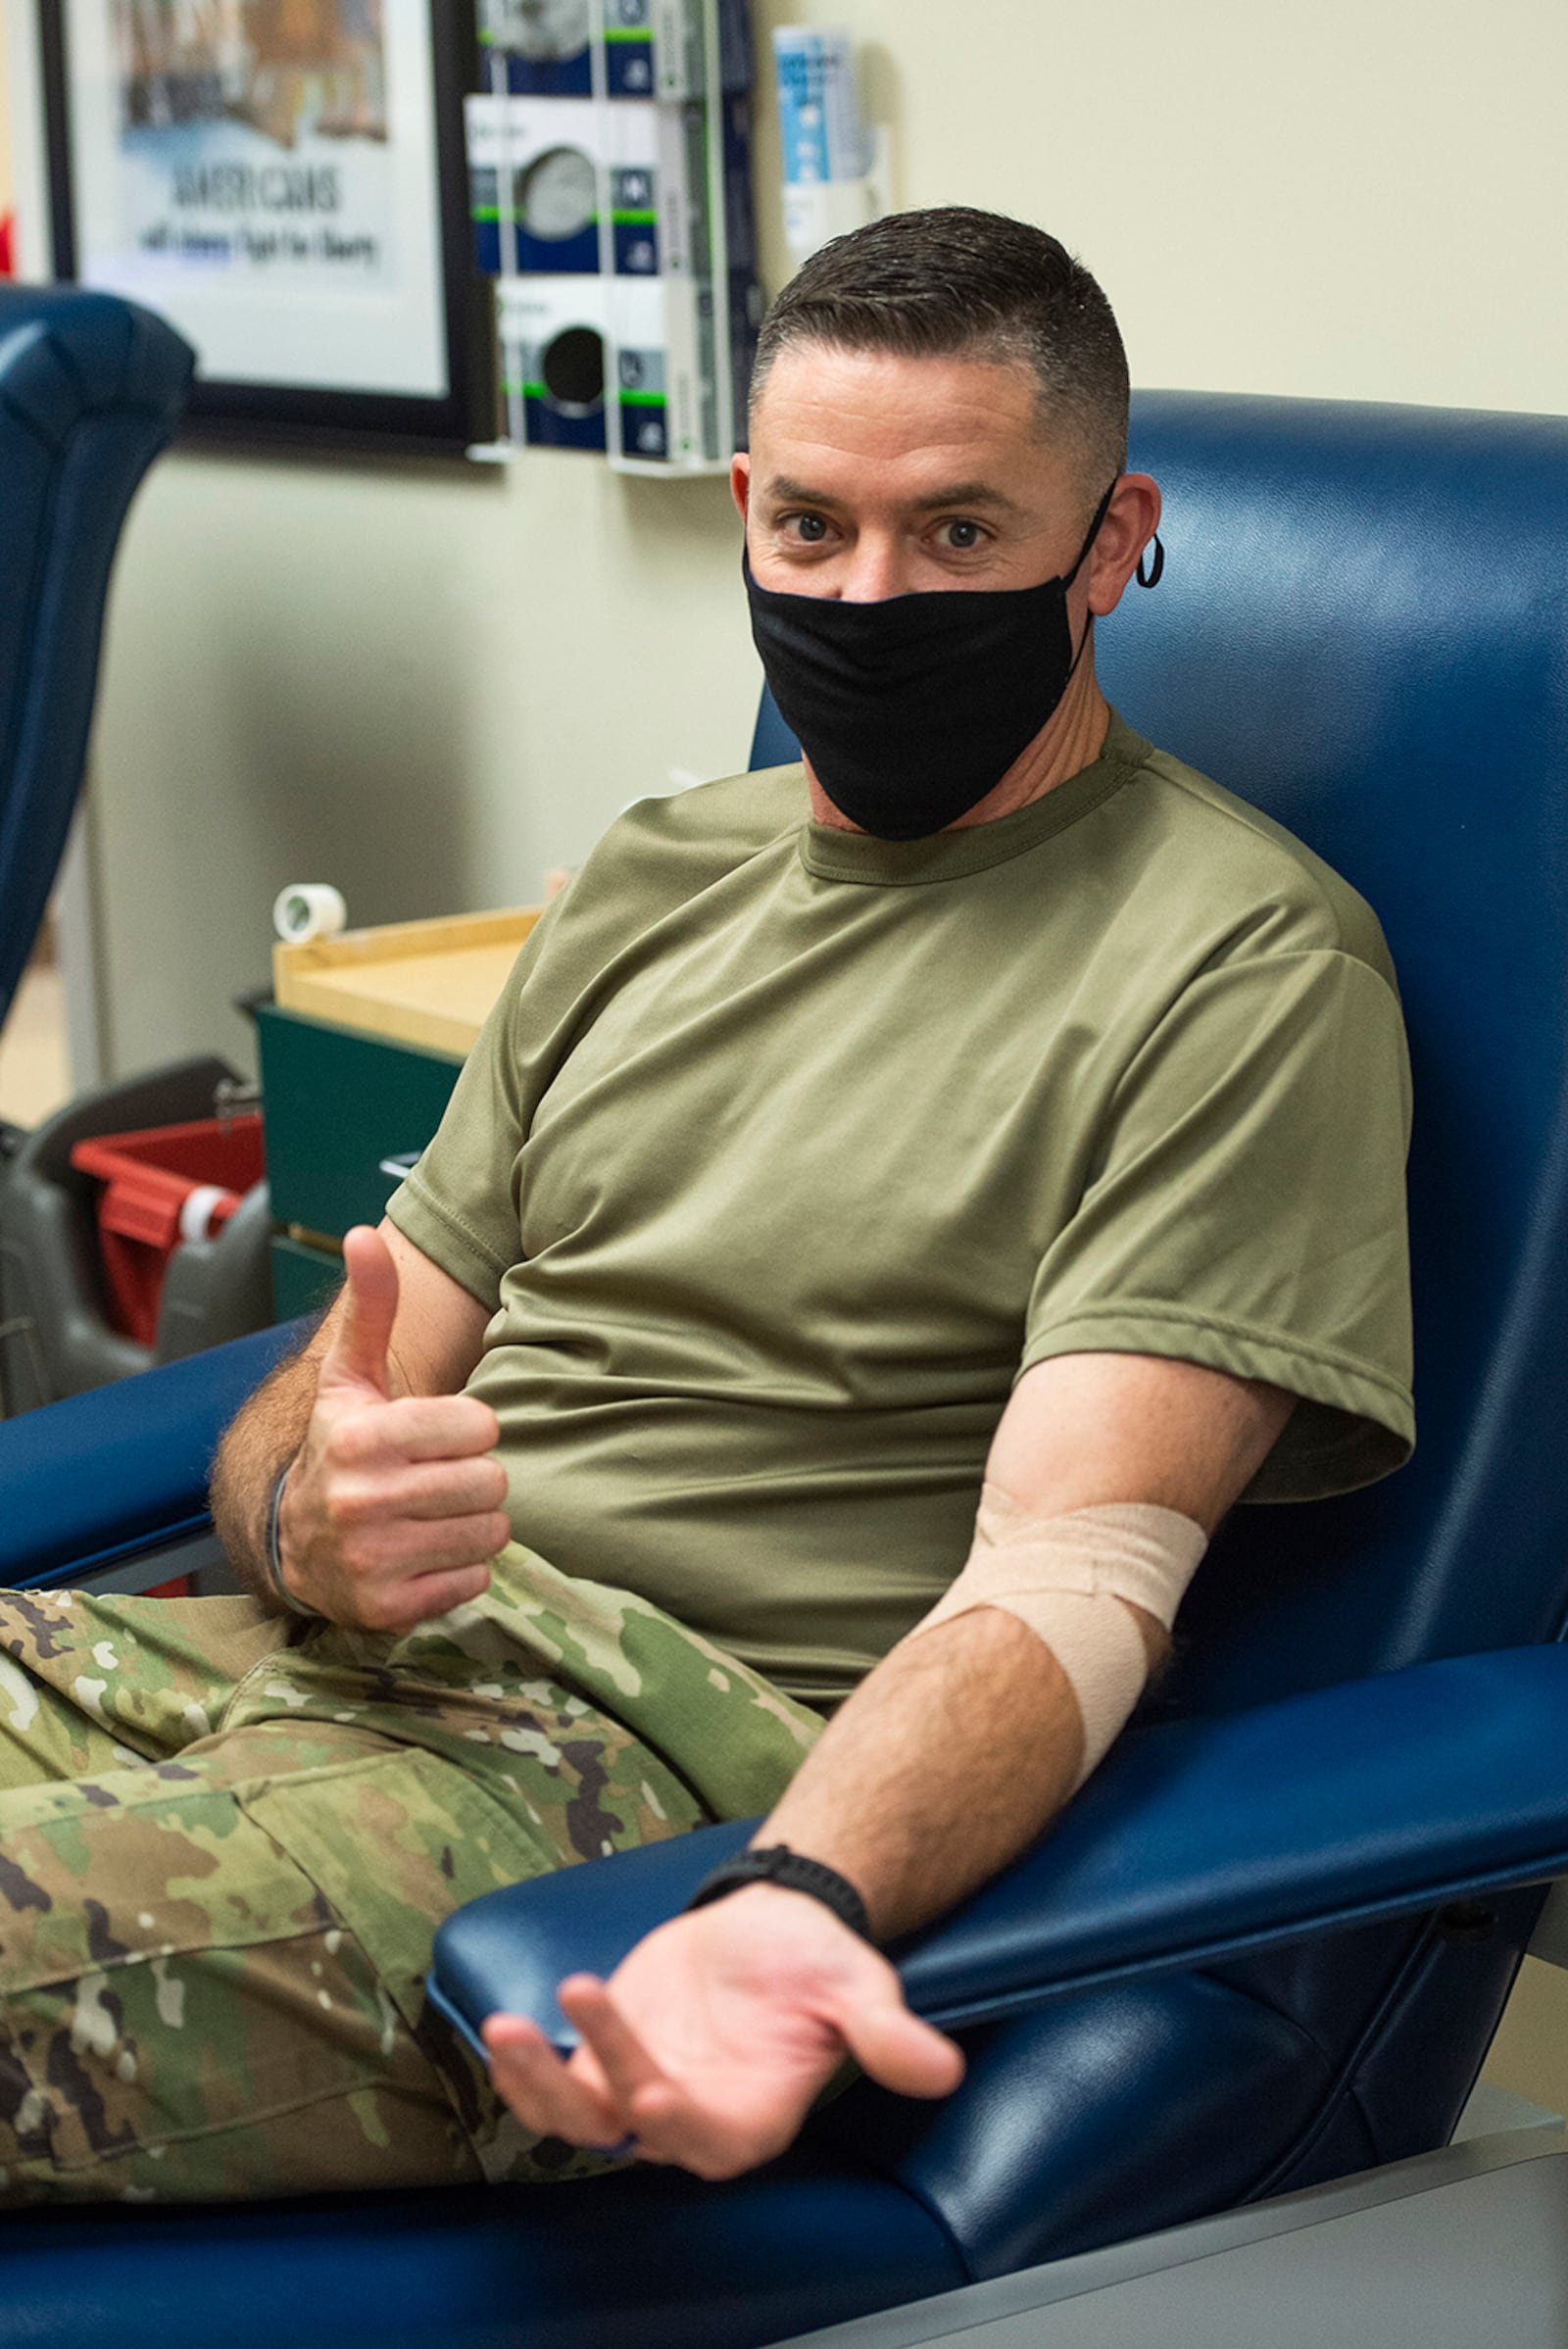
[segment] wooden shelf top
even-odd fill
[[[532,907],[386,925],[295,945],[280,943],[273,947],[274,994],[279,1007],[428,1050],[464,1056],[468,1052],[541,909]]]

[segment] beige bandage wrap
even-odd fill
[[[1071,1685],[1083,1722],[1084,1755],[1075,1791],[1104,1755],[1135,1706],[1149,1674],[1144,1637],[1124,1601],[1149,1613],[1169,1632],[1182,1598],[1207,1547],[1207,1535],[1192,1518],[1162,1507],[1139,1503],[1106,1504],[1052,1516],[1032,1514],[1000,1487],[984,1486],[973,1547],[962,1571],[936,1606],[906,1636],[911,1639],[976,1607],[996,1607],[1016,1616],[1049,1647]]]

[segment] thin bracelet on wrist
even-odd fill
[[[291,1460],[279,1473],[273,1485],[269,1505],[265,1559],[270,1589],[281,1606],[298,1617],[314,1621],[325,1620],[320,1611],[300,1600],[288,1590],[283,1577],[280,1543],[280,1513],[284,1491],[293,1465]]]

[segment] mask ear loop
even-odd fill
[[[1096,510],[1087,533],[1071,569],[1063,576],[1062,585],[1064,589],[1071,587],[1088,556],[1104,518],[1120,478],[1119,474],[1108,485]]]
[[[1065,574],[1061,582],[1063,593],[1073,584],[1097,537],[1120,479],[1118,474],[1108,485],[1096,511],[1077,558],[1070,571]],[[1092,612],[1087,614],[1084,629],[1063,685],[1063,692],[1070,683],[1091,641],[1095,615]]]
[[[1141,554],[1135,574],[1139,585],[1146,589],[1152,589],[1160,582],[1165,564],[1165,552],[1157,531],[1152,539],[1152,557],[1151,562],[1148,548]]]

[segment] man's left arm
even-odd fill
[[[606,1983],[574,1976],[559,1993],[584,2043],[564,2065],[530,2022],[497,2015],[485,2026],[497,2085],[527,2128],[587,2146],[633,2140],[642,2159],[678,2164],[708,2178],[733,2176],[780,2153],[847,2053],[873,2079],[901,2094],[944,2095],[958,2083],[963,2058],[951,2041],[907,2012],[890,1964],[810,1895],[759,1883],[671,1921],[642,1940]],[[1050,1647],[1014,1614],[984,1603],[898,1645],[844,1703],[755,1840],[783,1844],[836,1869],[861,1893],[876,1940],[887,1941],[940,1915],[1004,1866],[1048,1824],[1078,1783],[1086,1744],[1075,1691]],[[1175,1511],[1210,1532],[1256,1472],[1287,1421],[1295,1399],[1280,1389],[1170,1358],[1087,1352],[1040,1361],[1019,1382],[993,1444],[987,1477],[1034,1519],[1129,1501]],[[1152,1616],[1131,1606],[1152,1665],[1164,1653],[1165,1631]]]

